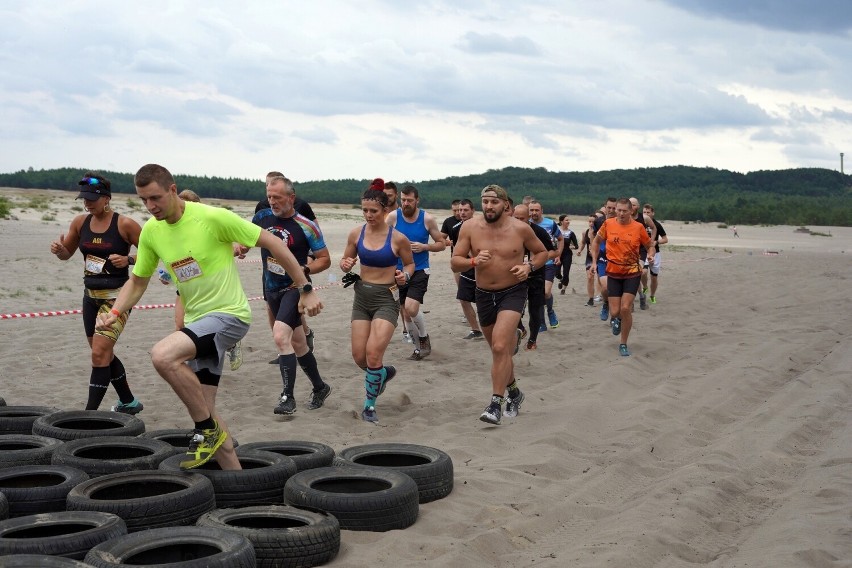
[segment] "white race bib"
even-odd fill
[[[101,274],[106,263],[106,260],[92,255],[86,255],[85,260],[85,272],[93,274]]]
[[[286,276],[286,270],[271,256],[267,258],[267,270],[272,273],[281,276]]]
[[[176,277],[179,282],[184,282],[203,275],[197,260],[191,257],[186,258],[171,264],[172,269]]]

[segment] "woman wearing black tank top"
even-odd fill
[[[413,256],[408,238],[388,225],[385,219],[388,212],[388,197],[381,189],[368,189],[362,197],[362,210],[366,223],[351,230],[339,267],[347,274],[344,278],[345,287],[354,281],[355,287],[351,324],[351,344],[353,360],[365,371],[365,401],[361,416],[364,421],[377,422],[378,418],[375,407],[376,400],[396,373],[395,367],[383,365],[383,357],[397,324],[399,311],[399,299],[397,286],[404,285],[410,278],[414,270]],[[360,277],[350,273],[360,257],[361,261]],[[397,258],[401,258],[404,266],[402,271],[396,270]]]
[[[128,280],[130,267],[136,260],[129,254],[131,245],[137,246],[141,228],[137,222],[112,210],[110,206],[111,189],[109,180],[88,171],[78,184],[82,187],[78,197],[83,199],[87,213],[74,218],[67,233],[51,243],[49,250],[61,260],[68,260],[79,249],[84,259],[84,277],[83,318],[84,328],[91,351],[92,368],[86,410],[98,409],[111,383],[120,399],[111,410],[134,415],[143,409],[142,403],[134,397],[127,382],[124,365],[114,354],[114,346],[125,325],[129,312],[120,315],[110,330],[95,331],[97,313],[110,311],[121,287]]]

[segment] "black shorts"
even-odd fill
[[[456,298],[457,300],[470,302],[472,303],[476,301],[476,288],[475,281],[465,277],[466,276],[461,276],[459,280]]]
[[[301,315],[298,310],[298,303],[300,299],[300,293],[298,289],[294,288],[285,288],[278,290],[265,292],[266,300],[270,310],[275,316],[276,321],[281,321],[293,329],[295,329],[301,325]]]
[[[640,283],[640,274],[632,277],[624,279],[611,276],[607,277],[607,290],[609,297],[620,297],[626,294],[636,295],[639,289]]]
[[[557,271],[557,266],[554,264],[546,264],[544,268],[544,277],[546,281],[553,282],[555,278]]]
[[[406,298],[410,298],[422,304],[428,287],[429,275],[423,270],[416,270],[407,284],[399,289],[399,300],[401,305],[404,304]]]
[[[477,287],[475,291],[478,317],[480,325],[487,327],[494,325],[499,312],[507,310],[517,312],[519,315],[523,313],[525,304],[527,297],[527,286],[526,282],[522,282],[509,288],[497,291],[485,290]]]

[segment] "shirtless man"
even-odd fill
[[[526,281],[530,272],[543,265],[547,258],[547,252],[529,225],[503,214],[509,203],[507,192],[499,185],[488,185],[481,191],[481,199],[483,216],[471,219],[462,225],[451,261],[453,272],[460,272],[475,266],[477,311],[482,330],[492,352],[492,366],[491,370],[492,394],[490,403],[481,415],[480,420],[495,425],[500,424],[503,411],[504,396],[508,388],[507,416],[516,416],[524,397],[514,378],[512,355],[517,342],[516,331],[527,296]],[[524,248],[529,251],[531,260],[523,263]]]

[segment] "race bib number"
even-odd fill
[[[271,256],[267,258],[267,270],[271,273],[281,276],[286,276],[286,270]]]
[[[101,274],[106,263],[106,260],[92,255],[86,255],[85,260],[85,272],[93,274]]]
[[[197,260],[191,257],[186,258],[171,264],[172,269],[175,274],[176,278],[179,282],[185,282],[197,277],[202,276],[202,272]]]

